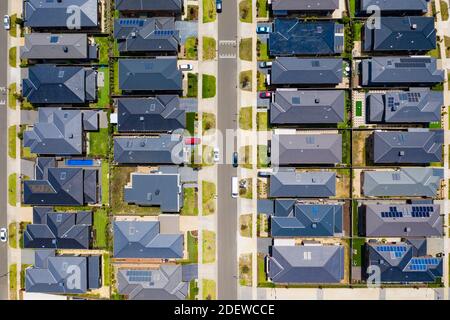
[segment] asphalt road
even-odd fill
[[[218,300],[237,300],[237,278],[238,274],[237,255],[237,200],[231,197],[231,178],[237,175],[237,170],[231,166],[231,156],[235,148],[222,151],[226,158],[224,164],[218,165],[218,211],[217,249],[218,263]],[[218,108],[217,123],[218,129],[225,138],[227,129],[235,130],[237,126],[237,69],[236,48],[238,15],[237,8],[237,0],[223,0],[223,12],[218,14],[218,31],[219,51],[218,74]]]
[[[7,227],[7,102],[6,104],[7,96],[7,74],[8,70],[7,65],[8,61],[7,54],[7,40],[8,33],[4,30],[3,26],[0,26],[0,92],[0,101],[3,103],[0,106],[0,227]],[[3,243],[0,243],[0,300],[4,300],[8,299],[8,286],[7,281],[8,277],[7,244]],[[3,15],[7,14],[8,1],[0,1],[0,16],[3,21]]]

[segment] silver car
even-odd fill
[[[8,236],[7,229],[5,228],[1,228],[0,231],[0,242],[7,242]]]
[[[10,18],[7,14],[6,16],[5,14],[3,22],[4,24],[4,29],[6,30],[10,30]]]

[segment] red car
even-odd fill
[[[200,138],[192,137],[188,138],[185,139],[185,144],[188,145],[197,145],[201,143],[201,142]]]
[[[267,99],[271,98],[272,93],[270,91],[266,91],[264,92],[260,92],[259,96],[261,96],[259,97],[263,99]]]

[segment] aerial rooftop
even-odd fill
[[[281,16],[286,15],[291,12],[314,12],[328,13],[333,11],[339,8],[339,0],[305,0],[301,1],[295,0],[272,0],[272,8],[274,15],[278,15]]]
[[[116,9],[122,11],[133,11],[164,12],[179,13],[182,8],[182,0],[116,0],[115,3]]]
[[[394,0],[396,1],[388,0],[361,0],[361,10],[366,11],[371,6],[378,6],[382,13],[404,14],[404,12],[412,12],[427,13],[428,9],[429,0]]]

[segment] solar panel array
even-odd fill
[[[434,266],[438,265],[439,261],[437,258],[412,258],[408,266],[408,270],[411,271],[425,271],[427,270],[429,266]]]
[[[401,212],[397,211],[397,207],[389,207],[389,211],[385,211],[381,212],[381,216],[384,218],[388,218],[403,217],[403,212]]]
[[[125,274],[129,277],[129,281],[138,282],[151,282],[152,278],[151,272],[150,271],[140,270],[128,270]]]
[[[433,206],[415,206],[417,207],[412,207],[412,214],[411,212],[412,217],[430,217],[431,214],[434,210]]]
[[[128,26],[132,27],[133,26],[137,26],[142,27],[144,24],[144,20],[138,19],[123,19],[119,21],[119,24],[123,26]]]
[[[159,35],[170,36],[175,34],[175,31],[173,30],[155,30],[154,33],[155,35]]]

